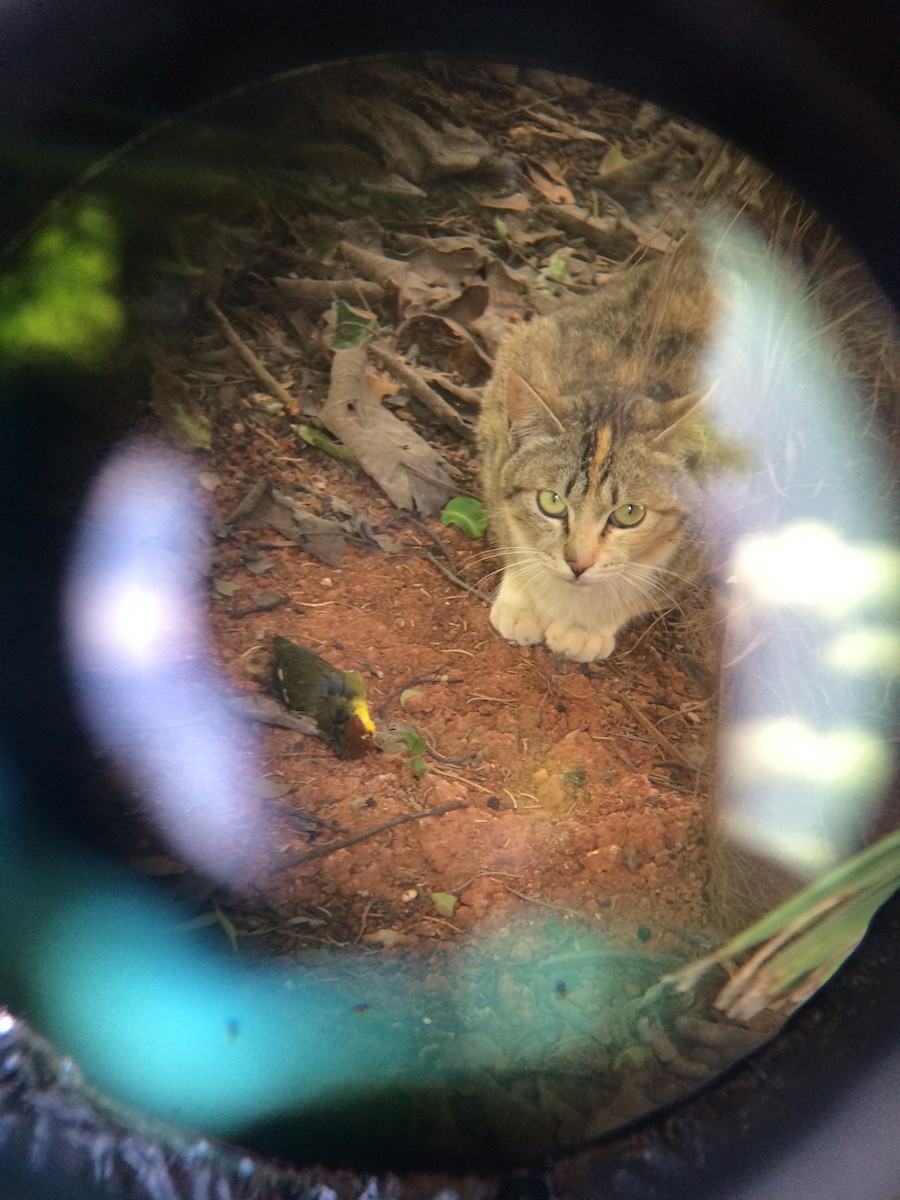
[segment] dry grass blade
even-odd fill
[[[715,1004],[733,1018],[745,1020],[776,1000],[788,997],[798,1004],[827,979],[861,940],[871,918],[880,906],[900,885],[900,830],[858,854],[710,954],[665,977],[662,982],[674,985],[678,991],[689,991],[710,967],[727,963],[762,942],[759,950],[750,958],[717,997]]]

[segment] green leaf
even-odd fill
[[[377,326],[376,318],[363,316],[359,311],[352,309],[344,300],[336,300],[331,307],[334,330],[331,342],[332,349],[336,351],[358,347],[371,337]]]
[[[605,178],[613,174],[622,169],[627,163],[627,159],[619,146],[613,145],[607,150],[602,159],[598,170],[598,174],[601,179]]]
[[[184,434],[191,446],[200,449],[207,450],[211,448],[212,442],[212,427],[208,418],[197,410],[173,401],[170,411],[173,424]]]
[[[358,460],[354,454],[344,446],[334,441],[320,430],[304,424],[300,424],[295,427],[297,433],[306,443],[336,459],[352,465],[359,465]]]
[[[231,598],[236,592],[240,585],[236,583],[217,578],[212,581],[215,592],[224,597]]]
[[[652,1060],[652,1052],[649,1047],[639,1043],[634,1043],[622,1050],[616,1060],[616,1066],[624,1068],[643,1068]]]
[[[474,498],[462,496],[456,497],[449,501],[442,511],[441,516],[442,523],[446,525],[455,525],[467,536],[474,539],[482,537],[485,533],[487,521],[482,504]]]
[[[121,264],[121,238],[117,224],[100,199],[87,197],[58,210],[52,220],[35,232],[23,252],[19,266],[0,275],[0,347],[4,364],[12,360],[37,359],[75,363],[95,367],[104,361],[115,346],[125,325],[125,312],[117,296]]]
[[[403,740],[408,750],[411,755],[423,755],[427,748],[427,742],[420,734],[413,730],[406,730],[402,736]]]
[[[558,283],[566,283],[570,282],[570,276],[566,257],[559,255],[552,255],[542,273],[546,279]]]
[[[424,694],[421,689],[411,687],[403,690],[400,695],[399,700],[401,707],[405,707],[409,700],[413,698]]]
[[[449,893],[443,892],[433,892],[431,895],[431,900],[434,907],[439,916],[449,919],[453,917],[458,901],[457,897]]]

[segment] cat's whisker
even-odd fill
[[[545,564],[536,558],[518,563],[511,567],[507,567],[507,574],[521,586],[526,585],[546,570]]]
[[[682,573],[669,568],[662,568],[648,564],[634,563],[627,563],[622,566],[619,578],[630,586],[641,589],[646,593],[660,590],[671,591],[674,585],[693,582],[690,578]]]
[[[522,590],[526,589],[530,583],[544,575],[547,569],[545,563],[539,560],[528,563],[517,564],[512,570],[508,570],[509,575]]]
[[[637,575],[626,574],[622,578],[632,591],[636,591],[643,596],[655,606],[661,598],[675,601],[686,593],[685,583],[690,582],[682,579],[667,579]]]
[[[617,600],[621,603],[634,598],[635,594],[645,602],[647,611],[656,611],[664,604],[675,604],[682,589],[675,591],[666,581],[648,574],[643,574],[639,571],[633,572],[629,569],[635,565],[646,568],[647,564],[623,564],[618,572],[605,581]]]
[[[489,572],[479,577],[476,582],[478,587],[483,589],[491,585],[491,581],[504,574],[506,568],[502,566],[494,570]]]
[[[632,561],[622,565],[624,573],[629,574],[636,578],[642,571],[647,576],[661,583],[664,576],[667,580],[673,580],[681,583],[687,587],[693,587],[696,583],[696,575],[690,575],[665,565],[641,563],[640,561]]]
[[[480,552],[467,558],[467,565],[474,565],[485,560],[498,559],[507,560],[514,557],[533,556],[535,552],[534,548],[517,546],[500,546],[493,549]]]

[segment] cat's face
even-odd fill
[[[619,578],[640,586],[640,577],[668,564],[685,534],[692,489],[687,475],[669,449],[657,447],[645,431],[624,432],[610,423],[595,428],[531,431],[521,438],[501,471],[507,531],[523,571],[539,564],[578,589]]]

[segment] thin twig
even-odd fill
[[[451,554],[439,537],[435,534],[421,521],[410,514],[407,519],[437,548],[451,566],[447,566],[426,551],[425,556],[445,577],[458,586],[472,594],[488,605],[492,603],[491,598],[476,587],[467,583],[453,569],[454,560]]]
[[[411,367],[400,357],[378,343],[371,343],[368,348],[371,355],[409,390],[436,417],[460,436],[469,441],[474,440],[474,431],[471,424],[464,420],[458,412],[449,404]]]
[[[467,802],[457,801],[420,812],[406,814],[367,829],[357,834],[322,845],[289,857],[277,865],[274,870],[279,872],[328,855],[341,849],[349,847],[404,823],[431,817],[437,817],[453,811],[468,808]]]
[[[274,700],[268,700],[265,696],[229,696],[226,701],[227,706],[232,712],[246,720],[295,731],[305,735],[321,738],[323,735],[312,718],[286,712],[280,709]]]
[[[390,692],[385,698],[378,710],[379,719],[385,720],[388,709],[404,692],[415,687],[420,684],[433,684],[441,682],[441,678],[450,663],[443,663],[442,665],[430,671],[407,680]]]
[[[700,774],[703,770],[696,763],[692,763],[677,746],[668,739],[647,716],[638,709],[625,694],[620,694],[616,697],[623,705],[643,726],[666,752],[683,767],[693,774]]]
[[[354,278],[321,280],[306,278],[285,278],[275,277],[272,281],[280,293],[308,307],[321,309],[328,306],[336,299],[342,299],[351,304],[363,304],[370,306],[384,298],[385,288],[379,283]]]
[[[429,383],[437,383],[444,389],[461,401],[477,409],[481,408],[483,393],[483,387],[469,387],[457,384],[443,372],[421,367],[420,371],[423,378]]]
[[[264,387],[287,407],[288,412],[294,413],[298,407],[298,402],[285,387],[276,380],[257,356],[240,336],[213,300],[207,297],[206,306],[239,356]]]
[[[447,578],[461,588],[480,599],[484,604],[491,605],[491,598],[474,586],[469,584],[455,573],[455,572],[436,557],[426,551],[425,557]]]

